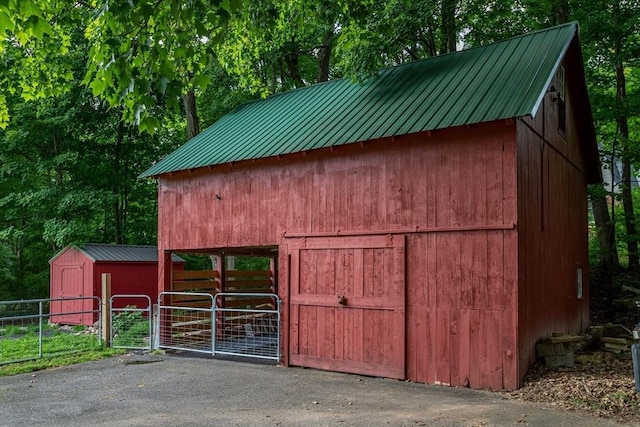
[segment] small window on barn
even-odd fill
[[[561,132],[566,132],[566,100],[565,69],[561,64],[557,71],[556,79],[557,91],[558,122],[558,127]]]

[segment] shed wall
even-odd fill
[[[280,291],[285,311],[283,318],[287,322],[287,237],[380,234],[397,233],[407,235],[406,301],[407,313],[406,378],[416,381],[498,389],[517,387],[519,382],[517,362],[516,325],[517,293],[515,125],[507,122],[490,123],[339,147],[336,152],[326,150],[285,157],[279,160],[221,166],[210,171],[159,177],[159,251],[255,246],[280,246]]]
[[[565,62],[567,81],[567,96],[566,100],[567,124],[565,133],[558,130],[558,105],[555,101],[556,93],[548,92],[536,117],[518,120],[518,196],[519,238],[518,245],[520,294],[519,303],[520,367],[522,376],[536,359],[535,344],[540,337],[550,335],[555,332],[566,333],[581,333],[589,326],[588,257],[587,176],[583,150],[580,146],[581,123],[576,118],[576,107],[573,102],[577,83],[571,80],[580,70],[572,69],[572,64],[582,64],[572,59]],[[576,272],[578,266],[583,268],[583,299],[577,299]],[[569,55],[576,55],[575,51],[569,51]]]
[[[158,267],[157,263],[105,262],[98,262],[94,265],[93,288],[94,295],[101,296],[102,288],[102,273],[111,273],[111,294],[115,295],[119,294],[124,295],[146,295],[150,297],[153,305],[157,300],[157,285]],[[122,308],[128,305],[140,305],[142,300],[138,299],[118,298],[116,308]]]

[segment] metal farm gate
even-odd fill
[[[279,360],[280,356],[280,300],[276,294],[220,293],[214,297],[215,320],[213,337],[215,336],[213,350],[214,354],[220,354]]]
[[[152,311],[151,298],[146,295],[114,295],[109,299],[110,315],[110,347],[117,348],[147,350],[151,350],[153,345],[152,340],[153,335],[152,324]],[[136,304],[125,304],[125,300],[128,303],[134,301]]]
[[[221,293],[214,296],[208,293],[186,292],[161,292],[158,298],[158,313],[156,326],[157,348],[197,352],[214,355],[227,355],[276,360],[280,360],[280,300],[276,294]]]

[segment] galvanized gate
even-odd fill
[[[278,360],[280,359],[280,298],[275,294],[229,293],[218,293],[214,299],[215,304],[214,343],[213,354],[219,354]]]
[[[213,295],[206,293],[184,292],[161,292],[158,298],[158,313],[156,325],[157,348],[197,352],[215,355],[227,355],[276,360],[280,360],[280,300],[276,294],[224,293]]]
[[[213,296],[207,293],[185,292],[161,292],[158,297],[158,311],[157,332],[159,348],[189,351],[204,353],[213,353],[213,332],[212,321],[214,313],[214,303]]]
[[[153,335],[152,326],[152,308],[150,296],[145,295],[114,295],[109,299],[111,332],[110,333],[110,347],[117,348],[147,350],[151,350],[153,345],[152,340]],[[124,305],[124,299],[129,303],[133,301],[137,303]]]

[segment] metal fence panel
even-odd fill
[[[215,296],[215,304],[214,345],[213,350],[215,354],[219,354],[276,360],[280,360],[280,299],[276,294],[220,293]],[[225,308],[223,300],[231,296],[236,304],[241,303],[243,298],[247,300],[265,298],[271,299],[272,303],[261,307],[253,307],[249,306],[243,307]]]
[[[161,292],[158,297],[157,335],[159,348],[181,350],[213,354],[212,325],[214,301],[212,295],[207,293],[187,292]],[[189,306],[188,298],[199,298],[198,306]],[[175,301],[183,300],[179,303]]]
[[[110,323],[111,327],[110,340],[110,347],[115,348],[145,350],[151,350],[152,346],[152,306],[150,297],[146,295],[113,295],[110,299]],[[119,307],[118,301],[124,300],[135,301],[137,304]]]
[[[39,358],[86,351],[96,349],[102,345],[100,328],[102,316],[100,297],[90,297],[56,298],[6,301],[0,301],[0,365],[38,359]],[[51,315],[49,309],[52,303],[73,302],[85,302],[93,299],[92,306],[98,308],[89,310],[77,310],[57,311],[54,316],[62,315],[97,314],[99,319],[97,331],[93,331],[82,326],[59,326],[49,322]],[[60,304],[60,306],[73,307],[77,304]]]

